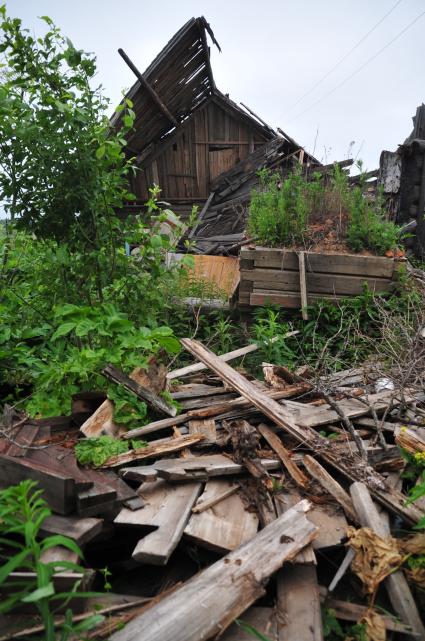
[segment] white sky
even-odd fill
[[[292,105],[340,60],[395,4],[396,0],[259,0],[124,0],[8,0],[7,5],[8,15],[20,17],[25,25],[36,33],[44,29],[37,16],[48,14],[77,47],[96,53],[98,63],[98,79],[113,104],[118,103],[122,90],[134,83],[134,76],[116,52],[121,46],[140,70],[144,70],[169,39],[189,18],[204,15],[209,22],[222,49],[221,55],[212,44],[212,65],[217,87],[237,102],[242,101],[274,127],[279,126],[320,159],[329,162],[348,157],[350,141],[355,141],[350,154],[363,159],[367,169],[377,168],[381,149],[395,149],[411,131],[411,117],[425,98],[425,15],[379,56],[334,93],[305,113],[301,113],[343,81],[425,10],[425,0],[402,0],[393,11],[361,45],[318,87],[295,106]]]

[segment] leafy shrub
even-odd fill
[[[308,200],[306,192],[306,184],[299,171],[295,171],[284,180],[276,173],[271,175],[265,170],[259,171],[260,187],[252,191],[249,212],[248,227],[251,234],[259,238],[260,242],[273,246],[301,241],[305,232],[308,219]]]
[[[353,189],[351,193],[349,215],[349,223],[347,231],[347,243],[352,250],[356,251],[360,251],[364,249],[369,249],[379,254],[383,255],[386,251],[396,249],[400,240],[400,234],[399,227],[392,222],[385,220],[382,207],[381,198],[377,199],[376,203],[370,202],[365,198],[362,187],[358,186]]]
[[[85,570],[79,565],[70,561],[59,561],[43,562],[42,556],[44,552],[58,545],[64,547],[82,557],[82,552],[74,541],[64,536],[56,535],[47,537],[39,542],[40,530],[44,521],[52,512],[41,496],[42,491],[36,489],[36,483],[26,479],[19,484],[0,491],[0,540],[2,556],[7,555],[7,559],[0,570],[0,586],[3,593],[3,598],[0,604],[0,613],[4,614],[12,610],[21,603],[31,604],[36,607],[44,626],[44,641],[56,641],[54,615],[57,609],[66,606],[71,598],[84,598],[93,595],[77,591],[81,581],[77,581],[70,592],[57,592],[53,580],[54,574],[58,572],[75,572],[80,573]],[[64,623],[61,627],[60,640],[66,641],[70,638],[81,638],[83,634],[103,621],[104,617],[97,615],[89,617],[79,624],[73,624],[72,610],[67,608]],[[9,574],[18,570],[34,574],[34,578],[29,577],[18,583],[8,581]]]

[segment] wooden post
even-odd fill
[[[301,299],[302,317],[304,321],[309,319],[307,308],[308,303],[307,292],[307,286],[305,264],[305,255],[304,251],[298,252],[299,268],[300,289]]]

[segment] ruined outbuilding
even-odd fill
[[[122,49],[120,53],[138,79],[126,96],[132,100],[136,117],[133,133],[128,136],[127,153],[136,157],[140,171],[132,179],[131,188],[137,199],[133,207],[137,209],[147,200],[149,187],[155,183],[161,187],[161,197],[185,220],[194,204],[198,206],[202,219],[206,218],[207,208],[216,223],[220,223],[220,234],[237,236],[244,227],[242,217],[235,216],[235,206],[244,201],[256,179],[256,171],[264,166],[275,167],[279,164],[290,164],[294,161],[319,165],[318,161],[304,151],[302,147],[281,130],[276,131],[247,107],[238,105],[216,87],[210,60],[210,49],[207,38],[221,50],[205,17],[191,18],[173,37],[146,70],[141,74]],[[207,237],[216,235],[216,230],[206,229]],[[226,224],[229,207],[232,213],[230,224]],[[111,121],[118,125],[120,115],[116,115]]]

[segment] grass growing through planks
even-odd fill
[[[57,592],[54,582],[54,574],[65,571],[82,574],[85,569],[76,563],[69,561],[43,562],[43,553],[58,545],[64,547],[82,557],[82,552],[74,541],[61,535],[48,536],[39,542],[39,533],[44,520],[52,514],[47,504],[41,497],[42,491],[36,489],[37,484],[30,480],[25,480],[0,492],[0,542],[2,554],[6,559],[0,570],[0,588],[3,596],[0,606],[0,614],[6,614],[21,604],[30,604],[36,608],[44,626],[44,641],[67,641],[71,638],[83,638],[85,633],[103,621],[104,617],[99,615],[89,617],[79,624],[74,624],[72,610],[66,609],[64,622],[60,627],[59,638],[56,634],[54,616],[57,611],[67,606],[71,599],[93,597],[93,593],[77,593],[81,580],[76,581],[70,592]],[[9,580],[10,574],[17,570],[31,573],[33,578],[29,577],[19,582]]]

